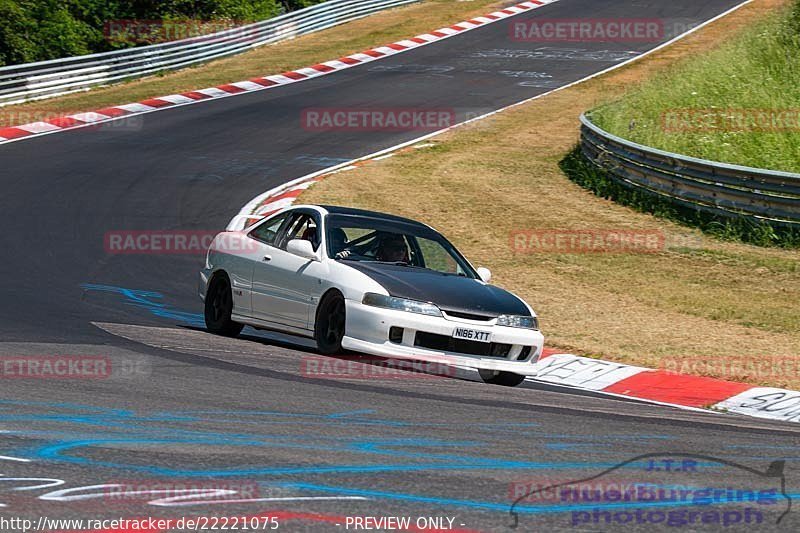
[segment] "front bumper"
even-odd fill
[[[346,335],[342,342],[343,348],[384,357],[428,361],[454,366],[511,372],[524,375],[535,375],[534,364],[541,354],[544,341],[541,331],[492,325],[471,320],[430,316],[370,306],[351,300],[346,300]],[[457,326],[491,333],[491,342],[511,346],[506,356],[493,356],[436,349],[418,345],[418,341],[427,334],[450,338]],[[404,329],[401,342],[389,341],[389,330],[393,327]],[[531,347],[525,357],[524,347]]]

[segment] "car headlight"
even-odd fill
[[[388,296],[375,293],[366,293],[361,302],[366,305],[391,309],[434,316],[441,316],[441,310],[436,306],[429,303],[413,300]]]
[[[497,318],[497,325],[504,326],[538,330],[539,328],[538,318],[530,316],[502,315]]]

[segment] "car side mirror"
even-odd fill
[[[292,254],[310,260],[319,260],[311,242],[304,239],[292,239],[287,244],[287,251]]]
[[[487,268],[483,267],[479,267],[478,269],[477,267],[477,273],[481,280],[487,283],[489,283],[491,279],[492,275],[490,270]]]

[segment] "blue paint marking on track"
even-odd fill
[[[89,291],[108,292],[122,295],[126,300],[127,304],[143,309],[155,316],[162,318],[178,321],[192,326],[201,327],[205,326],[204,318],[202,314],[183,311],[172,308],[164,303],[152,301],[156,299],[163,299],[163,294],[153,291],[147,291],[107,285],[93,284],[86,283],[81,285],[83,289]]]
[[[274,467],[189,470],[94,460],[83,456],[69,455],[65,452],[92,446],[103,446],[116,443],[133,444],[174,444],[248,446],[248,445],[261,446],[262,442],[244,443],[213,439],[106,439],[81,440],[49,444],[30,451],[37,458],[75,464],[116,468],[174,477],[259,476],[273,476],[307,474],[344,474],[363,473],[462,470],[552,470],[594,468],[609,468],[617,463],[611,462],[588,463],[583,462],[541,463],[531,463],[474,458],[471,462],[458,461],[454,463],[401,464],[397,463],[372,464],[319,465],[299,467]],[[434,453],[427,457],[434,460],[447,460],[447,457],[439,458]],[[631,464],[631,469],[640,469],[646,465]]]
[[[662,435],[603,435],[555,434],[536,431],[536,425],[505,423],[474,425],[470,440],[439,439],[435,437],[438,428],[454,426],[447,423],[410,422],[385,418],[373,409],[322,413],[272,411],[162,411],[146,413],[61,402],[30,402],[0,399],[0,422],[24,423],[28,421],[46,422],[54,428],[46,430],[8,429],[9,434],[30,437],[45,443],[15,451],[15,456],[87,467],[102,467],[165,477],[187,478],[252,477],[262,483],[301,490],[314,494],[335,492],[341,494],[388,500],[402,500],[435,505],[505,512],[509,512],[511,501],[483,501],[479,499],[453,499],[446,496],[392,492],[360,488],[352,482],[339,486],[311,476],[357,476],[367,484],[373,475],[409,472],[423,473],[483,471],[584,473],[587,469],[600,470],[616,465],[618,461],[509,461],[493,454],[501,454],[482,435],[495,436],[500,432],[523,432],[538,438],[542,444],[569,450],[572,443],[578,446],[603,446],[617,442],[669,442],[670,437]],[[161,446],[208,446],[240,450],[231,456],[244,458],[269,456],[258,451],[279,448],[321,451],[339,455],[341,463],[242,465],[227,464],[216,468],[191,469],[189,465],[129,464],[104,460],[92,456],[93,450],[115,445],[153,450]],[[524,514],[561,513],[585,509],[591,502],[567,502],[560,505],[522,505],[518,510]],[[360,428],[353,436],[330,437],[317,433],[320,427],[338,427],[343,425]],[[244,421],[268,428],[281,427],[281,434],[242,430]],[[190,426],[197,424],[222,423],[223,429],[195,430]],[[602,503],[601,509],[623,509],[632,502]],[[627,465],[632,472],[648,465],[644,462]],[[669,488],[675,484],[647,484],[654,487]],[[383,434],[400,430],[403,436]],[[299,480],[287,479],[291,476],[305,476]],[[225,432],[227,427],[235,427],[237,431]],[[460,453],[446,453],[456,447]],[[375,464],[375,458],[389,458]],[[592,509],[599,507],[591,501]]]
[[[334,413],[326,416],[329,418],[351,418],[356,415],[371,414],[375,413],[375,410],[371,409],[362,409],[358,410],[340,413]]]
[[[431,470],[482,469],[567,469],[588,467],[583,463],[567,463],[508,461],[493,457],[438,453],[448,448],[488,449],[482,439],[451,441],[432,438],[422,435],[399,438],[328,438],[315,435],[314,444],[308,444],[308,426],[349,424],[358,425],[371,420],[363,417],[375,413],[371,410],[333,413],[290,413],[277,411],[197,412],[159,412],[145,416],[126,411],[55,402],[21,402],[12,400],[0,401],[0,406],[15,406],[14,413],[0,412],[0,421],[12,422],[41,421],[67,426],[65,430],[48,432],[13,431],[12,434],[46,436],[55,440],[30,451],[34,457],[84,465],[104,466],[155,473],[168,476],[273,475],[321,473],[393,472]],[[171,444],[300,448],[369,456],[382,456],[425,461],[423,463],[405,464],[396,461],[386,464],[360,464],[233,468],[195,471],[182,468],[165,468],[153,466],[120,464],[71,455],[72,450],[116,442],[131,444]],[[293,435],[273,435],[242,432],[200,431],[181,427],[181,423],[222,422],[242,428],[239,422],[243,417],[261,425],[280,423],[305,430]],[[452,424],[403,423],[399,425],[405,431],[428,433]],[[484,425],[475,429],[496,434],[498,429],[513,431],[516,425],[502,423]],[[371,419],[380,427],[398,427],[397,420]],[[594,466],[601,467],[611,463],[602,462]]]

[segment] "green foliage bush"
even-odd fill
[[[109,21],[128,20],[188,20],[249,22],[267,19],[282,13],[315,4],[322,0],[0,0],[0,65],[10,65],[106,51],[138,44],[105,38],[104,27]]]

